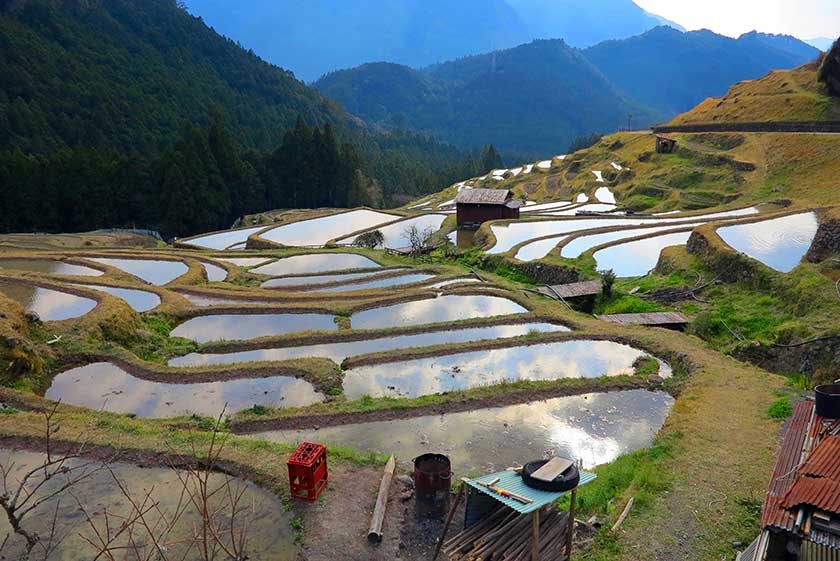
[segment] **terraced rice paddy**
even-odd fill
[[[788,272],[795,268],[807,252],[816,234],[819,224],[816,213],[808,212],[754,223],[723,227],[717,230],[718,235],[731,247],[781,272]]]
[[[415,397],[513,381],[528,380],[551,380],[561,378],[587,378],[633,374],[633,362],[646,354],[629,346],[608,341],[578,340],[485,350],[365,366],[349,370],[344,377],[344,393],[352,399],[358,399],[365,395],[376,397],[388,396]]]
[[[300,255],[279,259],[269,264],[252,269],[252,273],[276,276],[307,275],[330,272],[338,272],[353,269],[361,269],[380,268],[379,264],[368,258],[360,255],[347,253],[317,253]]]
[[[612,269],[620,277],[636,277],[645,275],[656,266],[662,250],[667,247],[686,244],[692,232],[681,232],[668,234],[621,244],[605,248],[594,253],[594,257],[597,263],[598,270]]]
[[[412,274],[407,274],[399,276],[395,276],[363,282],[355,282],[332,287],[315,289],[319,292],[347,292],[361,290],[365,290],[394,287],[420,282],[436,278],[435,274],[416,273]]]
[[[181,337],[201,343],[223,340],[244,340],[304,331],[326,331],[338,329],[332,315],[307,313],[295,314],[267,314],[222,314],[201,316],[188,320],[171,331],[173,337]]]
[[[151,284],[161,286],[167,284],[188,272],[188,267],[184,262],[146,259],[93,258],[87,258],[90,260],[119,269]]]
[[[28,312],[35,313],[43,321],[58,321],[80,317],[86,314],[95,308],[98,303],[94,300],[65,292],[41,287],[37,287],[16,283],[0,282],[0,293],[16,302]]]
[[[308,276],[286,277],[271,279],[265,282],[260,286],[263,288],[279,288],[284,287],[315,286],[329,284],[339,282],[347,282],[367,278],[372,276],[381,275],[380,271],[373,272]]]
[[[208,263],[203,262],[202,265],[205,270],[209,282],[220,282],[225,280],[228,274],[227,270],[219,266]]]
[[[289,406],[303,406],[323,401],[323,395],[317,392],[310,383],[291,377],[280,376],[201,383],[164,383],[137,378],[119,367],[110,363],[95,363],[83,367],[71,369],[56,376],[46,394],[47,398],[93,409],[121,413],[128,413],[143,417],[163,418],[195,414],[216,418],[226,406],[228,412],[234,412],[254,405]]]
[[[138,312],[146,312],[160,305],[161,301],[160,297],[156,294],[152,292],[140,290],[113,287],[101,285],[81,285],[82,287],[107,293],[124,301],[133,309]]]
[[[337,239],[399,219],[400,216],[362,209],[294,223],[276,227],[261,234],[262,238],[284,246],[321,247],[331,240]]]
[[[241,229],[225,231],[213,234],[209,234],[183,240],[182,243],[201,248],[219,250],[225,250],[237,245],[244,245],[250,236],[266,229],[266,226],[261,226]]]
[[[674,400],[665,392],[630,391],[555,398],[542,402],[439,415],[322,428],[318,430],[264,432],[252,436],[282,442],[295,443],[313,439],[329,443],[352,443],[362,451],[394,454],[405,461],[427,452],[445,453],[450,457],[457,477],[472,472],[488,473],[521,463],[522,458],[540,458],[549,454],[581,460],[586,468],[610,462],[622,454],[646,447],[650,444],[673,406]]]
[[[588,250],[601,245],[635,237],[656,234],[656,233],[673,231],[676,227],[672,225],[649,228],[640,228],[624,229],[617,231],[578,237],[566,244],[562,249],[560,253],[562,257],[574,259],[579,257]],[[679,228],[693,228],[704,223],[697,222],[680,225]]]
[[[81,265],[71,264],[56,260],[42,259],[0,259],[0,270],[9,270],[58,275],[87,276],[95,277],[104,275],[103,271]]]
[[[189,367],[263,361],[277,361],[305,357],[318,357],[331,359],[339,364],[349,357],[400,349],[459,343],[474,341],[516,337],[538,332],[544,333],[564,331],[569,331],[566,327],[548,323],[526,323],[514,325],[504,325],[430,332],[410,335],[394,335],[385,337],[346,342],[334,342],[322,344],[292,347],[259,349],[222,354],[204,353],[193,353],[170,360],[168,364],[174,367]]]
[[[350,320],[354,329],[370,329],[447,322],[469,319],[525,313],[527,309],[512,301],[501,297],[478,295],[447,295],[436,298],[403,303],[395,305],[367,310],[354,314]]]
[[[444,214],[425,214],[382,227],[376,229],[383,234],[384,240],[380,247],[395,249],[400,249],[410,247],[410,240],[408,234],[409,229],[414,228],[421,233],[425,231],[435,232],[439,229],[447,216]]]
[[[205,307],[227,305],[241,305],[243,306],[265,304],[269,301],[241,299],[218,296],[201,295],[187,292],[177,292],[194,306]]]

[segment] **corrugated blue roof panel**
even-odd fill
[[[512,471],[503,471],[472,479],[464,479],[464,482],[473,488],[490,496],[512,509],[523,514],[528,514],[555,502],[567,492],[547,492],[532,488],[526,485],[520,475]],[[494,485],[504,490],[532,499],[532,503],[524,504],[514,499],[501,496],[481,485],[477,482],[488,483],[499,477],[499,482]],[[590,483],[598,477],[594,473],[580,471],[580,486]]]

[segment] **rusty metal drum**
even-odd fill
[[[448,513],[451,490],[451,481],[452,477],[451,462],[447,456],[429,453],[421,455],[414,459],[414,471],[413,475],[415,490],[416,515],[422,519],[433,519],[442,518]]]

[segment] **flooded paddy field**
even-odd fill
[[[344,377],[344,392],[352,400],[367,395],[374,397],[416,397],[522,380],[552,380],[562,378],[593,378],[603,376],[632,375],[634,361],[648,354],[629,346],[609,341],[575,340],[466,352],[404,361],[384,363],[350,369]]]
[[[141,279],[147,283],[159,286],[165,285],[188,272],[189,268],[185,263],[177,261],[142,259],[98,258],[87,258],[89,260],[114,267]]]
[[[410,302],[366,310],[353,314],[351,324],[354,329],[369,329],[404,326],[462,320],[476,318],[527,313],[527,309],[512,301],[502,297],[479,295],[446,295],[435,298]]]
[[[338,239],[359,231],[366,230],[399,219],[399,215],[389,214],[363,209],[328,216],[306,220],[276,227],[262,233],[261,237],[272,242],[286,246],[294,246],[317,247],[323,246],[331,240]]]
[[[204,307],[227,305],[240,305],[244,306],[261,305],[272,303],[270,300],[256,300],[243,298],[239,299],[231,297],[219,296],[214,296],[192,293],[184,291],[175,291],[180,295],[190,302],[193,306]]]
[[[308,275],[330,272],[339,272],[344,270],[377,268],[381,267],[378,263],[364,256],[350,253],[314,253],[283,258],[266,265],[250,270],[254,273],[275,276]]]
[[[273,261],[273,258],[256,257],[250,258],[230,258],[226,257],[219,260],[221,261],[241,267],[246,268],[256,267],[257,266],[268,263],[269,261]]]
[[[642,236],[671,231],[681,228],[693,228],[702,224],[702,222],[681,225],[677,228],[673,226],[662,226],[650,228],[636,228],[626,229],[619,231],[582,236],[576,238],[568,243],[562,248],[560,253],[562,257],[574,259],[579,257],[588,250],[601,245],[635,237]]]
[[[636,277],[645,275],[656,266],[662,250],[667,247],[678,245],[685,245],[690,237],[691,232],[681,232],[668,234],[621,244],[605,248],[594,253],[594,258],[597,263],[596,267],[600,270],[612,269],[618,277]]]
[[[542,402],[439,415],[322,428],[317,430],[257,432],[253,437],[288,443],[311,441],[334,443],[349,443],[364,452],[392,453],[406,463],[420,454],[431,452],[447,454],[453,462],[453,468],[458,476],[474,473],[486,473],[521,464],[524,459],[539,459],[551,454],[581,460],[586,468],[610,462],[622,454],[649,446],[673,406],[674,400],[665,392],[632,391],[599,393],[550,399]]]
[[[146,312],[160,305],[161,301],[160,296],[152,292],[134,289],[120,288],[101,285],[79,285],[85,288],[100,291],[111,295],[124,301],[133,309],[138,312]]]
[[[58,275],[87,276],[95,277],[104,275],[102,271],[86,266],[67,263],[58,260],[44,259],[14,259],[0,258],[0,270],[6,269],[9,270]]]
[[[333,315],[309,313],[268,313],[266,314],[222,314],[199,316],[186,321],[172,330],[171,336],[185,338],[201,343],[223,340],[244,340],[304,331],[312,331],[337,330]]]
[[[404,220],[376,229],[383,234],[384,240],[380,247],[395,249],[405,248],[410,246],[410,242],[407,231],[411,228],[416,228],[421,233],[427,230],[432,231],[438,231],[446,218],[446,214],[426,214]],[[344,242],[350,241],[348,240],[341,240]]]
[[[56,376],[45,395],[49,399],[60,400],[64,403],[117,413],[128,413],[143,417],[160,418],[196,414],[213,418],[218,417],[224,407],[230,413],[250,407],[256,404],[268,406],[304,406],[323,401],[324,397],[309,382],[286,376],[277,376],[264,378],[240,379],[201,383],[164,383],[137,378],[114,364],[101,362],[65,371]]]
[[[345,292],[383,288],[394,287],[425,281],[436,278],[437,275],[424,273],[414,273],[377,279],[373,279],[365,282],[353,282],[345,284],[323,288],[311,289],[320,292]]]
[[[10,282],[0,282],[0,293],[21,305],[26,311],[35,313],[43,321],[58,321],[80,317],[86,314],[95,308],[98,303],[94,300],[78,296],[62,291]]]
[[[764,221],[718,228],[716,233],[732,248],[781,272],[788,272],[796,267],[807,252],[819,227],[819,222],[815,213],[809,212]]]
[[[168,555],[178,559],[196,548],[193,531],[201,525],[201,515],[193,505],[178,502],[184,489],[178,473],[166,467],[141,468],[127,463],[115,462],[109,464],[111,470],[99,469],[100,463],[84,459],[70,459],[66,464],[71,474],[59,474],[39,488],[34,498],[39,501],[59,491],[71,479],[82,479],[58,496],[62,500],[46,500],[24,519],[26,527],[47,539],[54,516],[56,521],[56,535],[63,538],[45,561],[93,559],[96,553],[86,539],[97,540],[78,504],[83,505],[104,533],[104,511],[112,515],[111,524],[132,514],[131,507],[114,480],[114,476],[121,481],[134,501],[142,504],[147,492],[151,492],[150,501],[160,506],[146,515],[150,526],[158,530],[155,535]],[[229,540],[231,523],[231,503],[226,499],[228,487],[233,496],[241,494],[240,506],[244,509],[234,520],[234,535],[238,534],[237,528],[248,527],[247,550],[249,559],[256,561],[294,561],[299,553],[291,526],[292,513],[286,511],[277,497],[249,482],[221,474],[209,474],[207,491],[214,491],[209,504],[211,510],[219,512],[213,521],[220,528],[227,528],[222,539]],[[20,450],[0,449],[0,464],[9,467],[10,485],[19,480],[29,471],[43,466],[46,455]],[[7,559],[20,559],[24,551],[23,539],[12,533],[5,515],[0,522],[0,534],[12,536],[3,551]],[[154,553],[150,537],[137,525],[134,529],[136,541],[146,546],[138,553],[141,560]],[[162,532],[161,515],[176,522],[168,532]],[[118,559],[135,559],[126,549],[116,549]],[[118,539],[113,546],[125,548],[129,541]],[[37,475],[32,481],[31,488],[44,479]]]
[[[262,288],[297,287],[307,285],[315,286],[362,279],[382,274],[381,270],[371,272],[324,275],[301,276],[297,277],[283,277],[268,280],[261,285]]]
[[[254,227],[215,233],[184,240],[181,242],[197,247],[216,250],[224,250],[240,244],[244,245],[250,236],[266,229],[267,226]]]
[[[274,361],[306,357],[320,357],[330,359],[340,364],[349,357],[394,350],[454,343],[515,337],[538,332],[543,333],[569,331],[566,327],[548,323],[525,323],[514,325],[503,325],[422,333],[409,335],[396,335],[359,341],[327,343],[323,344],[292,347],[259,349],[229,353],[193,353],[170,360],[168,364],[175,367],[200,366],[245,362]]]
[[[219,282],[223,281],[227,278],[228,272],[227,270],[220,266],[204,262],[201,263],[205,271],[209,282]]]

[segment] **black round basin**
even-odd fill
[[[835,419],[840,419],[840,384],[826,384],[815,387],[816,409],[816,415],[826,418]]]

